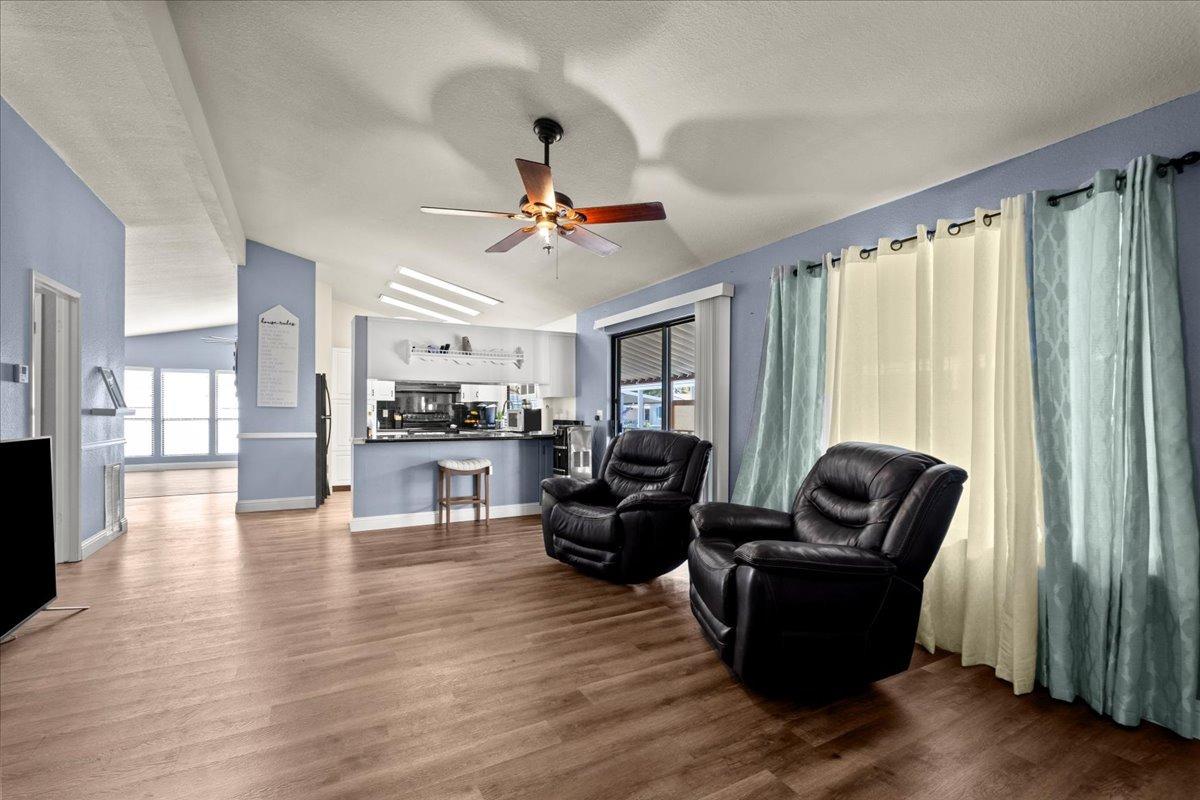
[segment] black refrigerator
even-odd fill
[[[316,454],[316,482],[315,491],[316,503],[318,507],[330,496],[331,490],[328,478],[328,453],[332,430],[331,399],[327,384],[327,376],[319,372],[316,376],[316,407],[317,411],[316,426],[317,439]]]

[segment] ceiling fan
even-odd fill
[[[570,197],[554,190],[549,162],[550,145],[562,139],[563,127],[554,120],[541,117],[534,122],[533,131],[544,146],[544,164],[517,158],[516,165],[526,192],[518,202],[519,211],[515,213],[421,206],[422,213],[502,219],[509,219],[528,224],[488,248],[489,253],[506,252],[535,233],[540,233],[543,239],[543,248],[549,250],[554,233],[600,256],[608,256],[620,249],[619,245],[584,227],[582,223],[601,224],[662,220],[666,218],[662,203],[656,202],[575,208]]]

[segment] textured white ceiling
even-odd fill
[[[236,262],[244,258],[244,237],[168,12],[163,3],[119,2],[5,2],[0,5],[0,93],[35,128],[126,225],[126,333],[132,334],[230,323],[236,319]]]
[[[618,295],[998,162],[1200,89],[1200,3],[654,3],[263,3],[171,2],[170,13],[247,237],[315,260],[339,300],[389,313],[375,298],[398,265],[410,266],[505,299],[476,319],[482,323],[538,325]],[[541,158],[530,122],[545,114],[563,122],[567,136],[551,153],[557,187],[581,205],[662,200],[668,221],[596,227],[624,249],[606,260],[563,243],[558,273],[532,240],[501,256],[482,252],[513,229],[511,222],[421,215],[419,204],[510,210],[521,193],[512,158]],[[191,314],[189,297],[158,300],[182,318]],[[140,172],[129,177],[149,183],[154,166]]]

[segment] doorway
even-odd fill
[[[51,436],[54,480],[55,548],[56,562],[78,561],[81,557],[79,508],[80,502],[81,413],[80,386],[81,378],[80,293],[34,271],[32,275],[31,306],[31,342],[30,423],[31,436]]]

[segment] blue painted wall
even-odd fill
[[[124,225],[5,101],[0,99],[0,362],[30,363],[31,271],[36,271],[81,293],[81,408],[112,405],[96,367],[105,366],[118,372],[124,368]],[[124,460],[121,444],[100,444],[123,437],[123,420],[85,415],[82,419],[80,538],[85,539],[104,529],[103,465]],[[0,384],[0,438],[29,436],[29,384],[16,384],[4,376]]]
[[[204,336],[215,336],[233,339],[237,337],[238,329],[237,325],[228,325],[130,337],[125,338],[126,364],[130,366],[190,369],[212,369],[231,370],[235,367],[233,345],[211,344],[201,341]]]
[[[1072,187],[1088,181],[1100,168],[1122,168],[1133,158],[1148,153],[1175,156],[1200,147],[1200,96],[1199,92],[884,205],[876,207],[581,311],[577,317],[577,390],[579,414],[590,420],[595,408],[609,409],[609,332],[592,330],[596,319],[719,282],[735,284],[731,324],[731,421],[730,486],[736,477],[755,414],[753,405],[757,384],[770,272],[773,266],[816,258],[846,246],[874,246],[879,238],[910,236],[918,223],[933,225],[938,218],[969,219],[976,206],[996,208],[1001,198],[1043,188]],[[1194,454],[1200,454],[1200,169],[1193,169],[1177,180],[1181,287],[1190,393],[1191,433]],[[673,316],[685,316],[691,309],[682,309]]]
[[[235,369],[234,344],[207,343],[201,340],[207,335],[235,339],[237,335],[237,325],[229,325],[128,337],[125,341],[125,363],[132,367],[150,367],[158,369],[188,369],[231,370]],[[127,458],[128,464],[163,464],[223,461],[236,462],[237,454]],[[161,419],[161,393],[155,391],[155,419]]]
[[[315,395],[315,262],[251,241],[246,241],[246,265],[238,269],[238,374],[240,430],[243,434],[265,432],[315,433],[316,400]],[[284,439],[242,439],[239,444],[238,502],[315,496],[315,439]],[[257,403],[257,322],[259,315],[279,303],[299,318],[298,406],[294,408],[258,408]]]

